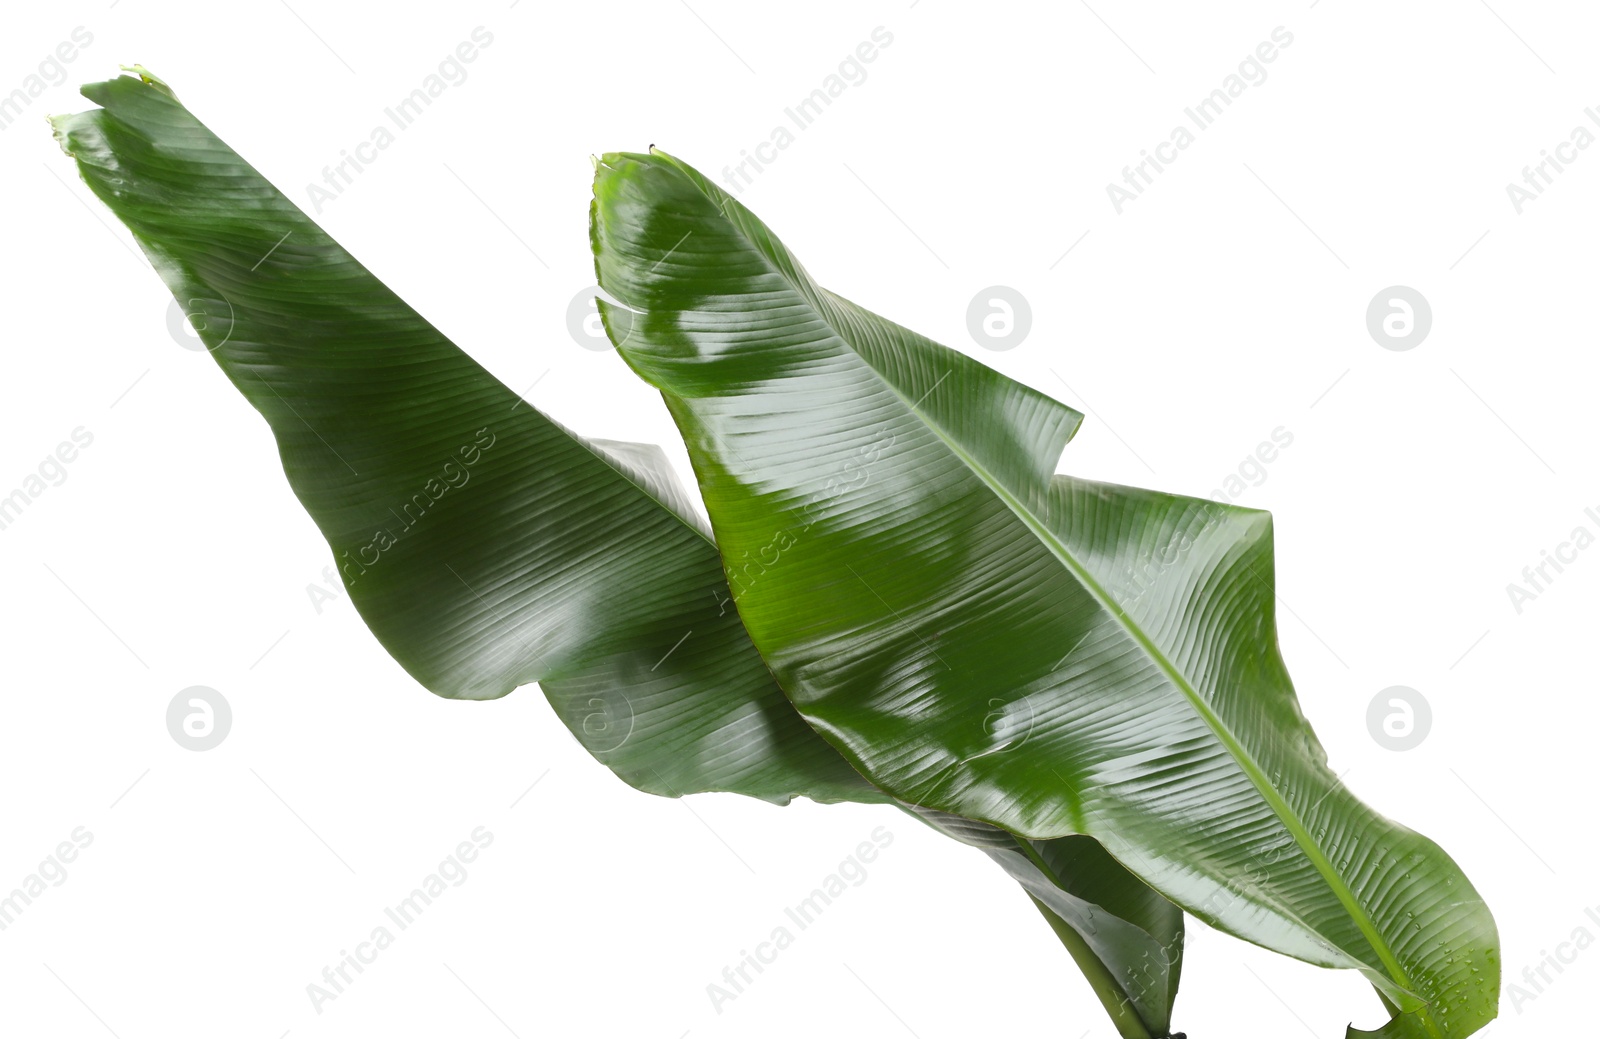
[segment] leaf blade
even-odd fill
[[[709,533],[657,447],[580,438],[522,401],[397,297],[177,102],[167,86],[140,69],[140,78],[125,77],[85,89],[103,108],[56,120],[57,135],[91,188],[128,225],[178,299],[209,320],[200,335],[225,373],[270,423],[292,487],[337,555],[344,555],[346,586],[375,636],[414,677],[440,695],[466,699],[495,698],[528,681],[538,681],[558,714],[591,754],[637,788],[666,796],[725,789],[782,803],[799,794],[820,801],[891,802],[805,726],[769,675],[740,624]],[[1081,905],[1071,873],[1042,873],[1012,855],[1002,866],[1068,916]],[[1133,947],[1148,954],[1137,928],[1150,927],[1181,956],[1181,913],[1163,902],[1135,914]],[[1137,898],[1144,885],[1126,874],[1082,869],[1095,897]],[[369,562],[360,551],[393,502],[404,529]],[[410,516],[405,494],[442,471],[440,458],[457,467]],[[1166,1004],[1148,1010],[1153,1035],[1163,1033],[1177,979],[1175,971],[1159,978]],[[1108,971],[1128,971],[1116,942],[1099,941]]]
[[[661,795],[727,789],[782,803],[799,794],[819,800],[886,800],[801,722],[774,684],[730,606],[717,554],[644,448],[588,443],[524,402],[399,298],[197,119],[157,79],[125,76],[84,89],[102,108],[56,119],[56,132],[90,187],[132,231],[178,299],[213,320],[199,334],[224,372],[271,426],[289,483],[329,543],[353,601],[380,642],[419,682],[444,697],[487,700],[538,680],[558,714],[589,751],[636,787]]]
[[[593,230],[602,285],[628,309],[605,308],[608,327],[625,361],[663,393],[686,439],[724,559],[738,559],[775,530],[790,533],[782,555],[749,582],[729,573],[747,628],[800,712],[875,782],[908,801],[1042,839],[1087,832],[1170,899],[1231,933],[1323,966],[1355,967],[1431,1035],[1468,1035],[1495,1015],[1499,952],[1493,921],[1463,874],[1435,844],[1373,813],[1341,785],[1300,711],[1277,649],[1272,603],[1270,523],[1264,513],[1050,475],[1055,460],[1014,435],[988,436],[992,391],[948,360],[949,352],[820,288],[765,224],[687,165],[655,152],[606,156],[597,172]],[[997,704],[1004,717],[1034,719],[1029,742],[1008,746],[977,721]],[[871,458],[870,480],[839,488],[833,470],[854,457]],[[649,263],[664,242],[698,240],[669,264]],[[949,379],[927,398],[913,393],[943,364]],[[1262,872],[1250,892],[1230,892],[1233,876]]]

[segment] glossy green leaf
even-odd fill
[[[1276,644],[1270,516],[1263,512],[1052,474],[1076,412],[821,288],[771,231],[739,203],[682,162],[655,152],[605,155],[597,171],[591,232],[602,286],[623,305],[602,308],[611,337],[633,370],[661,390],[688,446],[741,614],[757,646],[802,714],[873,781],[906,801],[1040,839],[1087,833],[1160,893],[1216,927],[1316,965],[1360,969],[1398,1013],[1386,1036],[1467,1036],[1496,1015],[1499,963],[1496,930],[1488,910],[1459,868],[1433,842],[1373,812],[1340,783],[1299,707]]]
[[[123,220],[186,312],[204,316],[199,334],[224,373],[270,424],[291,486],[326,538],[353,602],[382,644],[419,682],[444,697],[487,700],[536,680],[576,738],[628,783],[658,795],[727,789],[782,803],[797,794],[823,801],[884,799],[795,715],[749,642],[728,599],[717,553],[656,449],[585,441],[522,401],[390,290],[181,105],[166,86],[151,77],[125,76],[84,88],[102,108],[56,119],[56,133],[92,190]]]
[[[411,309],[186,110],[160,81],[146,74],[88,86],[84,93],[103,108],[54,120],[58,137],[91,188],[132,231],[229,379],[268,420],[292,487],[329,542],[354,603],[386,649],[420,682],[442,696],[486,700],[536,680],[577,739],[628,783],[659,795],[724,789],[779,802],[799,794],[821,801],[891,802],[805,724],[775,684],[738,620],[714,545],[658,447],[579,438],[524,402]],[[1127,1036],[1159,1036],[1166,1032],[1182,943],[1182,914],[1095,848],[1043,846],[1033,862],[995,828],[946,819],[935,827],[989,853],[1031,893],[1086,967]]]

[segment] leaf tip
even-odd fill
[[[170,86],[162,79],[140,64],[118,66],[122,71],[134,73],[144,84],[155,87],[175,99],[175,95]]]
[[[45,118],[51,129],[53,138],[66,156],[75,157],[69,138],[70,129],[68,123],[72,116],[68,114],[48,115]]]

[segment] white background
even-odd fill
[[[568,301],[594,281],[586,236],[591,153],[659,145],[714,175],[759,143],[879,25],[894,37],[856,83],[741,193],[828,286],[1090,413],[1063,464],[1079,475],[1208,496],[1280,425],[1294,441],[1237,500],[1276,514],[1283,649],[1335,769],[1371,804],[1440,840],[1476,882],[1498,916],[1508,984],[1583,927],[1600,939],[1593,835],[1597,549],[1585,553],[1518,614],[1506,588],[1596,511],[1594,274],[1600,147],[1585,152],[1519,215],[1505,190],[1600,104],[1595,12],[1579,4],[1303,3],[830,4],[461,2],[441,4],[95,2],[13,10],[0,43],[0,95],[12,90],[81,25],[94,39],[0,139],[6,209],[7,364],[0,407],[0,495],[18,486],[78,426],[95,440],[0,538],[5,617],[0,890],[17,885],[79,825],[94,841],[0,937],[0,1025],[7,1034],[67,1036],[760,1036],[1114,1035],[1075,969],[1026,900],[986,860],[883,808],[766,805],[721,794],[678,802],[634,793],[576,746],[533,687],[491,703],[445,702],[417,687],[371,638],[344,596],[312,607],[330,553],[286,487],[267,428],[204,355],[167,334],[168,294],[51,141],[43,115],[87,107],[74,88],[138,61],[165,78],[198,116],[297,201],[478,25],[494,40],[443,97],[316,217],[358,257],[516,390],[581,433],[676,444],[666,411],[611,353],[581,347],[567,330]],[[1383,1012],[1359,978],[1298,964],[1194,925],[1175,1024],[1193,1036],[1338,1038],[1348,1020],[1372,1028]],[[895,841],[853,888],[719,1015],[705,989],[880,824]],[[306,990],[478,825],[495,839],[454,887],[319,1015]],[[1147,191],[1117,214],[1105,190],[1281,25],[1294,43]],[[1577,1034],[1600,979],[1599,943],[1528,1000],[1506,989],[1499,1036]],[[1015,350],[984,351],[967,335],[967,302],[988,285],[1014,286],[1032,303],[1032,332]],[[197,754],[168,736],[164,714],[176,691],[199,683],[223,692],[235,717],[225,743]],[[1368,301],[1397,283],[1426,295],[1434,327],[1415,350],[1386,351],[1366,331]],[[1417,750],[1389,751],[1368,734],[1367,704],[1397,683],[1428,698],[1434,728]]]

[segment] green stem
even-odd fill
[[[1045,918],[1088,982],[1110,1017],[1122,1039],[1162,1039],[1152,1032],[1135,1010],[1131,1000],[1119,982],[1077,930],[1030,894],[1030,899]],[[1044,875],[1060,887],[1060,881],[1030,842],[1020,837],[1015,837],[1018,847]]]

